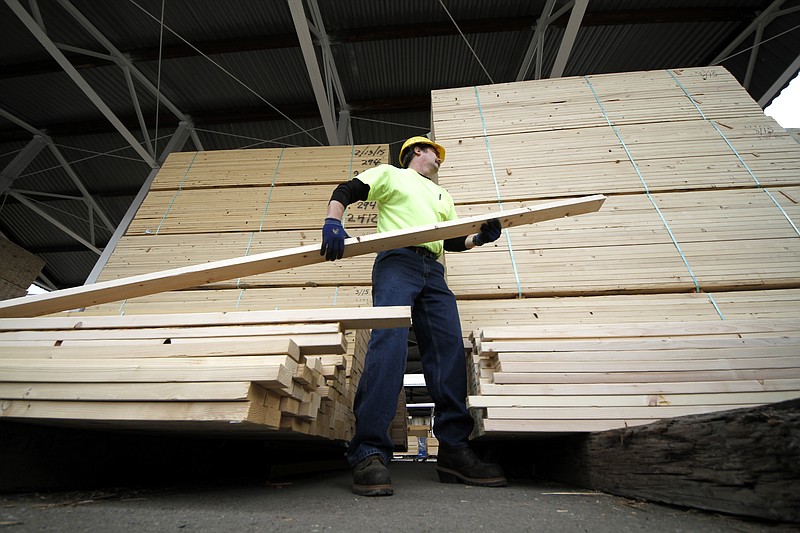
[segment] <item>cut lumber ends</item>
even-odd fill
[[[97,283],[24,298],[19,298],[0,303],[0,317],[11,317],[38,316],[76,308],[161,292],[188,288],[217,281],[324,262],[325,258],[319,254],[319,245],[307,245],[302,247],[220,261]],[[482,223],[493,218],[498,218],[504,228],[597,211],[606,199],[601,194],[588,197],[559,201],[537,206],[506,211],[402,230],[351,238],[345,241],[345,257],[349,257],[441,239],[445,239],[469,234],[479,230]]]
[[[537,474],[556,480],[622,496],[782,522],[800,523],[800,496],[796,489],[800,473],[800,451],[793,443],[800,432],[800,400],[796,399],[762,406],[672,418],[636,427],[616,429],[550,441],[535,453],[525,449],[525,455],[538,458],[535,466]]]
[[[370,309],[322,309],[286,312],[247,312],[127,316],[51,317],[0,320],[0,419],[56,422],[77,427],[105,427],[121,429],[160,429],[271,435],[315,436],[340,441],[350,440],[353,431],[352,400],[364,358],[354,363],[346,327],[410,327],[410,310],[407,306]]]
[[[601,431],[650,423],[654,420],[747,407],[800,398],[800,320],[736,320],[711,322],[548,325],[510,328],[496,327],[475,332],[472,336],[474,358],[469,405],[478,421],[475,435],[539,434]]]

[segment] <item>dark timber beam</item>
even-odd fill
[[[519,443],[502,454],[518,472],[533,466],[537,475],[563,482],[622,496],[784,522],[800,523],[800,493],[797,489],[800,476],[800,398],[763,406],[666,419],[643,426],[544,440],[539,443]]]

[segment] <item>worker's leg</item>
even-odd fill
[[[465,448],[474,424],[466,406],[466,363],[459,317],[455,297],[444,281],[444,268],[440,263],[425,258],[426,277],[424,288],[416,300],[412,314],[413,325],[420,352],[427,388],[435,404],[434,434],[442,445],[457,448]]]
[[[354,403],[354,412],[356,419],[356,429],[347,451],[347,457],[350,464],[355,465],[370,455],[381,454],[388,465],[393,453],[393,444],[387,431],[394,417],[406,367],[408,328],[373,329],[366,356],[364,369],[359,382]],[[394,250],[378,254],[373,270],[373,306],[411,305],[422,286],[421,262],[423,258],[408,250]]]
[[[506,479],[499,465],[482,461],[467,443],[474,423],[466,407],[466,363],[460,324],[455,298],[444,281],[442,265],[426,259],[426,285],[416,301],[412,313],[414,329],[419,346],[428,390],[435,403],[434,433],[439,441],[436,469],[441,482],[489,486],[502,486],[506,484]]]

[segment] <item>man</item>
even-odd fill
[[[479,233],[447,240],[422,243],[418,246],[384,251],[377,254],[372,273],[373,306],[411,306],[413,326],[419,348],[427,387],[435,405],[434,431],[439,441],[437,469],[440,481],[486,486],[503,486],[507,482],[499,466],[482,462],[467,444],[474,423],[466,406],[466,367],[460,322],[455,298],[444,280],[444,267],[437,260],[444,251],[462,251],[497,240],[502,232],[499,220],[483,223]],[[322,233],[323,241],[320,253],[331,261],[342,258],[346,233],[341,222],[346,206],[357,201],[376,201],[379,210],[377,232],[384,232],[457,219],[454,204],[449,193],[430,179],[445,159],[445,148],[424,137],[413,137],[404,143],[400,151],[401,168],[385,164],[369,169],[336,188],[330,200]],[[347,459],[353,470],[353,493],[365,496],[392,495],[393,491],[387,466],[394,450],[387,430],[394,416],[406,366],[408,328],[373,329],[355,400],[356,431],[347,451]]]

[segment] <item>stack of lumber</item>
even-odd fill
[[[95,426],[143,429],[193,430],[316,436],[345,441],[351,435],[353,422],[346,389],[348,385],[345,328],[408,327],[411,315],[407,308],[321,310],[143,315],[136,316],[12,318],[0,320],[0,417]]]
[[[731,74],[721,67],[710,67],[588,76],[440,90],[432,92],[432,118],[436,140],[447,148],[447,160],[438,173],[438,182],[453,194],[460,217],[597,193],[609,196],[599,213],[504,230],[500,240],[464,254],[447,254],[448,283],[458,298],[463,333],[508,326],[524,328],[556,324],[633,324],[639,322],[671,323],[762,318],[775,321],[800,315],[800,145],[757,105]],[[584,425],[566,418],[561,428],[590,431],[598,424]],[[556,420],[542,427],[557,427]]]
[[[0,300],[3,300],[25,296],[29,287],[35,280],[44,265],[44,260],[0,236],[0,264],[4,265],[0,273]]]
[[[655,420],[766,404],[800,397],[800,322],[796,318],[781,320],[734,320],[709,322],[566,325],[485,328],[473,334],[475,375],[474,390],[468,402],[477,420],[476,433],[508,433],[601,431],[650,423]]]
[[[103,282],[175,268],[319,243],[322,223],[331,193],[336,186],[368,168],[388,162],[388,147],[379,144],[337,147],[266,149],[171,153],[152,183],[151,189],[97,280]],[[68,313],[81,320],[89,316],[121,316],[207,312],[285,311],[336,308],[346,315],[349,308],[371,306],[371,269],[374,253],[349,260],[300,267],[92,306]],[[307,357],[322,373],[312,395],[282,396],[283,407],[291,406],[289,412],[298,410],[308,416],[282,416],[283,429],[347,440],[353,427],[352,401],[363,363],[364,350],[356,350],[356,330],[343,329],[345,351]],[[374,233],[377,213],[374,203],[360,202],[349,207],[343,223],[351,236]]]
[[[265,149],[173,153],[167,160],[155,178],[148,194],[97,280],[104,281],[215,261],[319,243],[322,223],[330,196],[335,186],[368,168],[388,162],[388,147],[359,145],[338,147]],[[203,305],[212,305],[212,310],[234,310],[251,297],[249,289],[280,288],[298,296],[291,299],[282,294],[274,300],[291,304],[308,296],[315,301],[308,305],[300,303],[297,308],[351,306],[340,302],[339,293],[369,292],[371,265],[374,255],[366,255],[347,261],[318,264],[214,283],[203,288],[222,291]],[[348,208],[343,224],[351,236],[374,233],[377,219],[376,205],[369,202],[358,202]],[[146,312],[183,312],[182,295],[161,296],[157,310],[148,300]],[[86,309],[93,314],[119,314],[120,303]],[[286,307],[267,300],[260,308]],[[260,291],[255,300],[270,295],[271,291]],[[310,288],[329,289],[321,291],[303,291]]]

